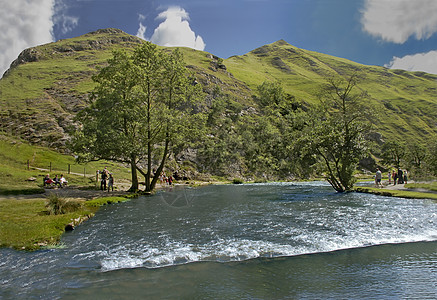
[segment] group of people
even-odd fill
[[[114,179],[113,174],[108,171],[106,167],[101,171],[97,170],[97,176],[100,175],[100,188],[102,191],[107,189],[109,193],[110,189],[112,192],[114,189]]]
[[[65,187],[68,183],[63,174],[61,174],[59,178],[57,174],[53,179],[51,179],[49,174],[47,174],[43,179],[43,185],[44,187],[48,186],[59,186],[59,188],[61,188]]]
[[[397,170],[388,171],[388,184],[392,184],[392,180],[394,185],[399,184],[403,184],[408,182],[408,174],[407,170],[402,170],[401,168],[397,168],[399,169]],[[375,176],[375,182],[376,186],[382,186],[382,173],[378,167]]]
[[[400,168],[397,169],[399,170],[394,170],[390,172],[389,170],[388,175],[389,184],[391,184],[392,180],[394,185],[399,184],[407,184],[408,180],[408,174],[407,170],[403,170]]]
[[[171,175],[169,176],[165,176],[167,175],[163,172],[162,172],[159,178],[160,178],[161,185],[162,184],[166,184],[171,185],[173,184],[173,180],[174,180],[172,176]]]

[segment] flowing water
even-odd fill
[[[162,191],[151,197],[144,197],[102,208],[95,217],[62,237],[62,248],[29,253],[0,248],[0,299],[154,299],[171,298],[194,299],[369,299],[437,299],[437,202],[429,200],[414,200],[355,193],[337,194],[323,182],[240,185],[217,185],[198,188],[175,188]]]

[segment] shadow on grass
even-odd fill
[[[42,194],[45,192],[44,188],[20,188],[16,187],[8,188],[1,187],[0,190],[0,195],[27,195],[38,194]]]

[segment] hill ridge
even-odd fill
[[[216,97],[214,93],[217,86],[226,95],[242,105],[242,110],[257,106],[251,97],[256,93],[257,87],[265,81],[275,81],[280,82],[285,91],[306,105],[316,102],[321,85],[326,84],[326,77],[334,75],[346,78],[352,74],[357,74],[363,79],[359,86],[362,90],[369,92],[369,103],[377,107],[387,119],[375,118],[375,124],[383,137],[392,136],[402,140],[409,138],[423,140],[437,132],[437,75],[420,72],[411,72],[364,65],[341,58],[296,47],[281,39],[275,42],[261,46],[245,54],[230,57],[222,62],[218,57],[207,52],[178,47],[182,50],[187,66],[194,71],[206,94],[205,103],[212,103]],[[62,40],[26,49],[22,53],[0,81],[0,130],[9,133],[15,133],[33,143],[62,149],[68,139],[67,129],[73,124],[73,116],[86,105],[88,97],[94,86],[91,76],[97,72],[97,67],[105,65],[108,58],[112,57],[112,50],[120,48],[130,50],[143,41],[139,38],[115,28],[106,28],[97,30],[74,38]]]

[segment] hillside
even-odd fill
[[[85,106],[90,93],[94,86],[91,76],[97,73],[99,67],[103,66],[112,55],[113,50],[123,48],[127,50],[133,50],[142,40],[116,29],[103,29],[72,39],[64,40],[24,50],[14,62],[0,81],[0,130],[10,135],[19,136],[33,144],[43,145],[52,148],[63,150],[68,139],[68,131],[73,123],[73,116]],[[216,85],[220,86],[221,90],[246,104],[252,95],[249,89],[225,70],[224,66],[218,63],[218,58],[208,53],[184,48],[182,50],[188,67],[196,73],[198,81],[203,85],[206,92],[210,94]]]
[[[375,117],[374,122],[383,138],[390,137],[413,140],[426,141],[432,133],[437,133],[437,76],[421,72],[409,72],[374,66],[367,66],[343,59],[294,47],[282,40],[262,47],[241,56],[234,56],[224,60],[206,52],[183,48],[184,57],[188,67],[194,71],[206,94],[205,103],[210,104],[214,99],[214,91],[218,86],[222,92],[235,101],[240,103],[243,108],[256,107],[252,97],[256,92],[256,87],[266,81],[279,81],[286,92],[294,96],[303,103],[313,103],[326,77],[333,74],[347,77],[355,73],[361,77],[359,87],[369,93],[371,104],[377,107],[380,115]],[[113,50],[119,48],[132,49],[142,41],[117,29],[104,29],[75,38],[56,42],[28,49],[22,52],[0,81],[0,101],[1,115],[0,130],[11,135],[17,135],[32,143],[62,150],[68,137],[67,131],[73,123],[73,116],[83,108],[93,87],[91,78],[112,54]]]
[[[297,48],[281,40],[272,44],[266,45],[256,49],[242,56],[233,56],[225,61],[228,70],[237,78],[243,81],[253,90],[265,80],[281,82],[284,90],[294,96],[300,101],[311,103],[316,101],[318,92],[328,76],[335,75],[346,78],[355,73],[360,77],[359,88],[368,92],[370,98],[369,102],[376,107],[380,114],[373,120],[379,132],[385,137],[394,137],[401,140],[410,139],[425,140],[431,133],[437,133],[437,75],[429,74],[422,72],[409,72],[402,70],[391,70],[383,67],[362,65],[348,60]]]

